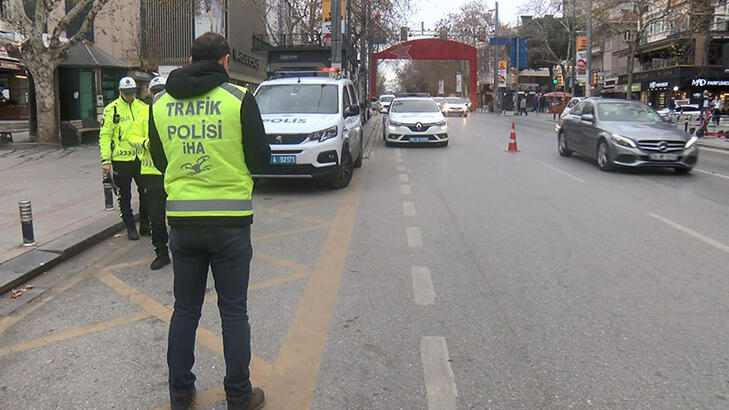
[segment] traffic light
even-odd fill
[[[404,41],[403,42],[408,40],[408,28],[403,26],[400,30],[400,41]]]
[[[553,85],[557,85],[558,81],[558,80],[556,77],[552,79]]]

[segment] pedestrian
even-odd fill
[[[713,114],[712,118],[715,126],[719,126],[721,115],[723,108],[723,101],[718,97],[720,96],[715,96],[715,98],[712,103],[713,109]]]
[[[269,164],[270,153],[260,112],[253,95],[246,89],[229,83],[230,46],[224,36],[209,31],[195,39],[192,45],[190,63],[170,73],[166,83],[166,91],[157,95],[150,111],[149,128],[150,148],[155,167],[164,174],[164,186],[167,193],[167,215],[170,226],[170,243],[174,276],[174,309],[170,323],[167,355],[171,404],[173,409],[189,408],[195,393],[195,376],[193,372],[195,336],[206,290],[207,273],[210,267],[214,278],[222,324],[223,346],[226,369],[224,388],[229,409],[261,409],[265,402],[263,389],[251,386],[249,366],[251,356],[250,331],[247,310],[247,298],[252,252],[251,240],[253,172]],[[200,135],[200,139],[189,139],[194,134]]]
[[[522,112],[524,116],[528,116],[527,105],[527,101],[526,97],[522,99],[521,100],[520,105],[521,109],[521,113]]]
[[[128,240],[138,240],[140,235],[150,235],[149,221],[144,200],[142,183],[140,179],[140,162],[136,150],[130,143],[128,134],[136,118],[143,112],[148,110],[148,106],[136,98],[137,88],[135,80],[130,77],[123,77],[119,83],[120,96],[104,108],[102,124],[99,135],[99,146],[103,173],[112,173],[114,182],[118,190],[118,201],[121,217],[126,227]],[[136,183],[140,199],[139,204],[140,229],[137,231],[131,204],[131,187],[132,179]]]
[[[149,110],[142,110],[135,119],[134,124],[129,133],[130,142],[137,150],[137,155],[140,160],[140,179],[143,189],[144,202],[150,222],[152,242],[156,256],[150,266],[150,270],[158,270],[171,263],[168,248],[168,235],[165,217],[165,210],[166,194],[164,188],[163,174],[155,168],[149,150],[148,120],[149,116]],[[158,76],[152,79],[148,86],[149,95],[153,96],[165,89],[165,77]]]

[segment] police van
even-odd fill
[[[259,106],[271,151],[270,164],[264,172],[253,176],[257,178],[318,178],[326,180],[331,187],[336,189],[347,187],[352,177],[353,169],[361,166],[363,157],[363,130],[358,99],[352,81],[329,72],[290,72],[262,82],[255,92],[256,100]]]

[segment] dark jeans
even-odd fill
[[[171,391],[188,391],[193,388],[196,378],[193,373],[195,336],[201,314],[207,281],[208,267],[211,268],[218,297],[218,305],[222,322],[223,343],[226,372],[224,383],[226,395],[232,397],[249,396],[252,390],[250,382],[249,365],[251,356],[250,339],[250,329],[247,312],[247,294],[252,254],[250,227],[173,227],[170,233],[170,246],[173,258],[175,304],[169,331],[167,359],[169,368],[169,386]]]
[[[117,196],[121,217],[127,227],[135,224],[133,212],[131,206],[131,197],[132,199],[131,186],[132,180],[134,180],[137,186],[139,197],[140,221],[148,220],[148,216],[144,200],[144,190],[142,181],[140,179],[140,162],[137,158],[133,161],[112,161],[114,182],[118,190]]]
[[[167,252],[168,237],[165,213],[166,193],[164,189],[164,177],[161,175],[149,175],[143,174],[139,177],[144,190],[143,194],[144,202],[151,226],[152,238],[153,245],[156,251],[163,252]]]

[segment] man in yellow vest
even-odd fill
[[[123,77],[119,83],[120,96],[104,108],[102,125],[99,136],[99,146],[103,173],[113,172],[114,182],[118,189],[118,202],[122,219],[126,226],[128,239],[133,240],[139,239],[131,206],[131,184],[133,178],[137,186],[140,197],[139,207],[140,211],[140,231],[144,234],[148,234],[149,230],[148,219],[144,202],[143,189],[140,179],[140,162],[136,150],[130,143],[128,134],[136,118],[143,112],[148,110],[148,106],[136,98],[137,86],[135,80],[130,77]]]
[[[170,226],[170,247],[173,259],[175,305],[170,324],[167,357],[169,369],[169,385],[172,408],[188,408],[194,396],[196,379],[193,373],[195,335],[205,295],[207,275],[210,267],[214,278],[222,323],[224,352],[226,367],[224,386],[229,409],[261,409],[265,402],[263,389],[252,387],[250,380],[250,329],[247,312],[247,294],[252,254],[251,237],[253,180],[250,171],[261,169],[269,163],[270,149],[266,141],[262,119],[253,95],[244,88],[230,84],[227,71],[230,60],[230,49],[226,39],[217,33],[205,33],[193,41],[190,64],[171,72],[166,83],[166,91],[155,96],[150,112],[149,127],[150,149],[155,166],[164,174],[164,183],[167,194],[167,215]]]
[[[154,166],[149,150],[148,128],[149,110],[143,110],[139,114],[128,134],[130,143],[137,151],[137,156],[140,162],[140,179],[143,189],[144,202],[151,226],[151,235],[156,257],[150,265],[150,270],[157,270],[171,263],[168,248],[168,236],[165,218],[165,206],[166,194],[164,190],[164,183],[162,174]],[[148,87],[150,92],[153,96],[165,89],[165,78],[160,76],[152,79]]]

